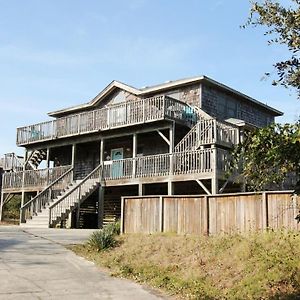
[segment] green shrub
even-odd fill
[[[12,199],[3,206],[3,219],[6,220],[19,220],[20,216],[21,198],[19,195],[15,195]]]
[[[119,235],[120,233],[120,221],[117,221],[117,222],[109,224],[105,226],[105,229],[109,231],[113,234],[115,235]]]
[[[120,234],[120,224],[121,223],[117,222],[115,223],[109,224],[105,226],[101,229],[97,231],[94,232],[91,236],[88,241],[88,246],[98,251],[114,247],[117,243],[117,242],[115,238],[116,235]]]

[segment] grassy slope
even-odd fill
[[[167,291],[171,294],[175,294],[187,299],[295,299],[300,293],[300,235],[292,232],[270,232],[243,236],[237,235],[233,236],[203,237],[167,235],[127,235],[118,237],[120,245],[110,250],[97,252],[87,246],[77,246],[72,249],[78,254],[94,261],[99,265],[109,268],[114,276],[127,277]]]

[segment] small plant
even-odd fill
[[[115,235],[119,235],[120,233],[120,222],[118,221],[114,223],[111,223],[107,225],[104,227],[106,231],[107,230],[109,232],[110,232]]]
[[[109,224],[105,226],[101,229],[97,231],[94,232],[91,236],[88,241],[88,246],[98,251],[114,247],[117,243],[115,236],[119,234],[120,232],[120,226],[119,221],[115,223]]]

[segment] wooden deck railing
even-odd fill
[[[75,187],[71,189],[66,193],[58,200],[56,202],[49,206],[49,226],[53,228],[54,224],[59,221],[64,217],[62,216],[68,212],[77,205],[80,205],[80,202],[84,200],[94,189],[98,184],[99,186],[102,176],[102,170],[101,165],[99,165],[79,183]]]
[[[55,180],[45,189],[32,199],[26,203],[21,207],[20,222],[23,223],[27,220],[31,218],[41,212],[44,207],[56,198],[57,198],[60,193],[73,182],[73,168],[71,168]]]
[[[230,147],[239,143],[239,130],[236,126],[223,122],[217,120],[213,118],[208,119],[206,118],[200,117],[198,121],[194,126],[183,138],[175,147],[174,152],[180,152],[194,150],[198,148],[202,145],[214,144],[214,143],[225,146]]]
[[[230,157],[228,151],[215,148],[208,148],[201,150],[196,150],[162,154],[146,156],[103,162],[102,175],[106,181],[123,179],[175,175],[180,175],[196,173],[200,174],[211,173],[216,169],[225,172],[227,171],[227,163]],[[33,188],[34,190],[38,187],[43,188],[55,180],[70,168],[69,166],[51,169],[37,170],[26,170],[24,176],[24,184],[22,184],[23,172],[13,172],[4,174],[4,181],[3,190],[12,189]],[[218,159],[215,161],[215,156]]]
[[[3,158],[0,159],[0,167],[4,169],[2,170],[9,171],[19,171],[23,170],[24,160],[24,158],[15,154],[16,153],[6,153]]]
[[[140,157],[105,162],[103,168],[103,177],[106,181],[113,180],[131,178],[149,177],[173,175],[181,175],[195,173],[211,173],[215,167],[213,164],[213,157],[214,153],[217,149],[209,148],[207,149],[190,151],[180,152],[180,153],[152,155]],[[219,164],[217,165],[224,169],[226,164],[217,163]]]
[[[145,99],[139,99],[119,104],[115,104],[104,108],[94,110],[71,115],[53,120],[23,127],[17,128],[17,145],[22,145],[54,139],[72,136],[80,134],[84,134],[126,126],[161,120],[167,118],[181,121],[189,125],[197,122],[197,116],[191,107],[184,103],[169,97],[163,95]]]
[[[3,191],[13,189],[22,189],[22,188],[35,190],[42,189],[54,181],[71,168],[71,166],[61,166],[47,169],[33,170],[29,170],[14,172],[8,172],[3,174],[2,187]],[[24,183],[22,182],[24,177]]]

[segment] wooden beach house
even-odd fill
[[[25,149],[24,159],[13,160],[14,167],[3,174],[2,195],[2,203],[9,194],[22,193],[21,216],[20,222],[25,226],[64,227],[100,227],[104,224],[119,219],[121,208],[121,196],[160,194],[170,195],[177,194],[216,194],[223,191],[237,191],[239,186],[225,179],[226,167],[230,149],[242,140],[244,130],[255,127],[263,127],[273,122],[275,117],[283,114],[279,111],[214,80],[204,76],[166,82],[153,86],[138,89],[114,80],[88,103],[48,113],[50,120],[40,123],[17,128],[17,145]]]

